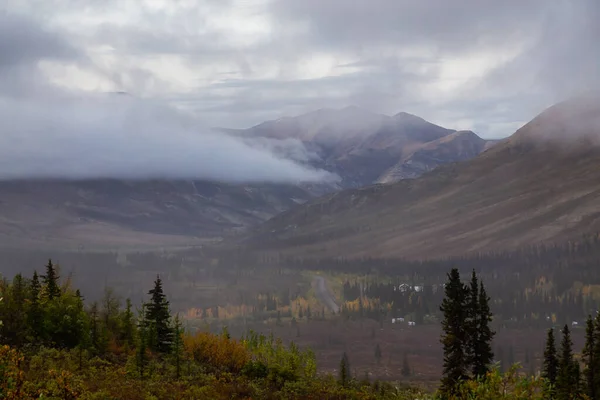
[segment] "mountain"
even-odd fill
[[[414,258],[436,258],[475,252],[497,251],[545,242],[550,243],[579,238],[582,234],[600,231],[600,95],[590,95],[572,99],[549,108],[511,136],[469,161],[444,165],[415,179],[409,179],[387,185],[380,184],[330,194],[283,213],[268,221],[246,239],[246,243],[261,249],[274,249],[302,255],[359,257],[366,256],[390,256]]]
[[[308,150],[316,155],[308,164],[337,173],[342,179],[337,188],[355,188],[379,182],[394,182],[407,177],[416,177],[442,164],[474,157],[493,142],[482,139],[472,132],[460,132],[435,125],[419,117],[404,112],[391,116],[373,113],[360,108],[352,106],[341,109],[322,109],[296,117],[288,117],[266,122],[245,130],[221,130],[246,139],[264,138],[274,140],[294,139],[300,141]]]
[[[441,164],[475,156],[489,143],[471,132],[458,132],[440,127],[415,116],[405,113],[389,116],[371,113],[356,107],[348,107],[340,110],[324,109],[299,116],[265,122],[247,130],[221,130],[226,134],[235,135],[252,146],[266,147],[296,161],[338,173],[343,178],[339,184],[277,184],[241,185],[202,181],[164,180],[133,181],[113,179],[79,180],[24,180],[0,182],[0,246],[36,246],[105,248],[124,247],[187,246],[201,243],[207,238],[217,238],[255,226],[280,213],[321,195],[345,188],[359,187],[383,179],[387,182],[419,175]]]
[[[218,237],[243,227],[255,225],[276,214],[308,200],[314,196],[306,190],[292,185],[235,185],[202,181],[129,181],[107,179],[103,180],[29,180],[0,182],[0,247],[13,247],[46,246],[70,248],[81,246],[94,248],[177,246],[197,245],[202,243],[201,239]]]

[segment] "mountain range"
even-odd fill
[[[338,110],[323,109],[299,116],[265,122],[245,130],[218,129],[222,134],[233,135],[254,146],[271,146],[273,151],[298,162],[337,173],[341,179],[338,183],[306,184],[233,184],[195,180],[140,180],[106,179],[81,180],[39,179],[0,181],[0,246],[18,247],[105,248],[155,248],[159,246],[185,246],[197,244],[255,226],[280,213],[323,195],[347,188],[356,188],[379,182],[395,182],[402,179],[416,177],[445,163],[466,160],[476,156],[496,142],[482,139],[471,131],[457,131],[440,127],[406,112],[388,116],[368,112],[355,106]],[[300,142],[304,150],[300,158],[286,144],[289,140]]]
[[[480,252],[499,251],[543,243],[556,243],[568,240],[576,242],[582,235],[600,231],[600,94],[590,94],[565,101],[547,109],[511,136],[468,161],[443,165],[415,179],[408,179],[387,185],[379,184],[332,193],[282,213],[258,228],[244,242],[261,249],[313,256],[439,258]]]

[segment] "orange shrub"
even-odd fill
[[[250,360],[251,356],[243,344],[236,340],[233,340],[226,337],[203,332],[198,332],[195,336],[188,335],[184,336],[184,344],[186,355],[195,361],[203,364],[210,369],[218,371],[240,372],[246,363]]]
[[[22,398],[20,393],[24,378],[24,374],[21,367],[23,360],[23,356],[15,350],[7,346],[0,346],[0,398],[5,399],[18,399]]]

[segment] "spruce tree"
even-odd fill
[[[598,313],[594,319],[594,334],[593,332],[594,343],[592,355],[593,361],[593,366],[594,372],[593,379],[594,393],[596,394],[596,398],[600,398],[600,313]]]
[[[473,268],[467,298],[467,303],[465,320],[466,334],[466,353],[467,361],[472,371],[473,376],[475,377],[479,375],[476,370],[477,360],[478,335],[479,299],[479,288],[478,281],[475,270]]]
[[[406,352],[405,352],[403,356],[403,365],[401,371],[402,376],[407,377],[411,375],[411,371],[408,359],[408,356]]]
[[[46,267],[46,274],[42,277],[46,295],[49,300],[59,297],[61,294],[61,290],[58,283],[59,279],[58,273],[55,267],[50,258]]]
[[[558,361],[555,343],[554,331],[552,328],[548,330],[545,349],[544,352],[544,358],[542,376],[545,380],[546,387],[545,388],[545,397],[549,399],[554,398],[555,389],[558,371]]]
[[[456,387],[459,382],[467,377],[468,363],[466,352],[466,342],[468,337],[465,324],[466,316],[467,295],[468,289],[462,284],[458,270],[454,267],[448,275],[448,281],[445,287],[445,297],[440,308],[443,314],[442,327],[443,331],[441,339],[444,355],[442,385],[440,389],[442,394],[446,396],[455,392]]]
[[[183,348],[183,338],[184,330],[181,322],[178,315],[176,315],[174,321],[173,331],[174,330],[173,344],[172,348],[175,365],[176,371],[176,379],[180,379],[181,367],[181,363],[184,349]]]
[[[346,387],[348,384],[351,378],[350,371],[350,365],[348,357],[345,351],[340,362],[339,377],[339,381],[342,386]]]
[[[594,322],[590,314],[588,316],[586,323],[586,332],[585,336],[586,338],[584,347],[582,351],[582,357],[586,365],[584,371],[586,386],[586,395],[591,399],[596,399],[596,379],[595,379],[597,372],[596,370],[597,364],[595,357],[596,338],[594,330]]]
[[[561,354],[558,363],[558,372],[556,380],[556,398],[560,400],[568,400],[575,397],[574,396],[577,392],[579,380],[579,367],[573,356],[573,352],[572,348],[573,344],[568,326],[566,323],[562,331]]]
[[[381,364],[380,363],[382,357],[382,354],[381,349],[379,344],[377,344],[375,348],[375,358],[377,362],[377,364]]]
[[[473,347],[473,357],[471,361],[472,372],[474,377],[485,376],[489,370],[489,368],[493,361],[494,357],[491,344],[495,333],[490,327],[492,319],[492,314],[489,307],[490,298],[488,297],[483,283],[480,283],[478,295],[475,330],[470,335],[475,338],[475,344]]]
[[[41,345],[40,341],[44,340],[44,332],[43,328],[44,324],[44,317],[43,310],[40,303],[40,295],[41,287],[37,271],[34,271],[30,285],[28,298],[29,302],[27,309],[27,319],[29,335],[29,340],[37,345]]]
[[[152,337],[149,341],[152,350],[165,354],[170,352],[173,340],[173,330],[170,321],[171,320],[169,307],[169,303],[163,292],[161,279],[158,275],[154,283],[154,288],[149,291],[151,298],[150,302],[146,304],[145,321],[150,328]]]

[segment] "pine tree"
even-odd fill
[[[496,333],[489,327],[492,320],[492,314],[489,307],[489,303],[490,299],[487,295],[484,285],[481,282],[478,290],[477,311],[475,314],[475,326],[474,331],[469,334],[475,339],[472,351],[471,367],[473,376],[485,376],[489,370],[494,358],[491,343]]]
[[[403,365],[401,371],[402,376],[407,377],[411,375],[411,371],[408,359],[408,356],[406,352],[405,351],[403,358]]]
[[[442,385],[440,390],[445,396],[454,393],[457,385],[461,380],[467,378],[468,362],[465,350],[466,350],[467,333],[465,327],[467,294],[468,290],[461,282],[458,270],[454,267],[448,275],[448,281],[445,287],[445,297],[440,308],[443,313],[443,318],[442,325],[443,333],[441,339],[443,346],[444,356]]]
[[[379,344],[377,344],[375,348],[375,358],[377,362],[377,364],[381,364],[380,363],[382,357],[382,354],[381,349]]]
[[[600,397],[600,313],[598,313],[594,319],[594,331],[593,336],[594,340],[594,344],[592,357],[594,361],[593,366],[594,372],[593,381],[594,391],[596,395],[596,398]]]
[[[544,359],[542,375],[546,382],[545,394],[548,399],[554,398],[558,369],[558,361],[555,343],[554,331],[551,327],[548,331],[544,353]]]
[[[176,371],[176,379],[180,379],[181,366],[181,362],[183,354],[183,336],[184,332],[183,327],[178,314],[175,317],[173,329],[174,333],[173,344],[172,348],[174,359]]]
[[[346,387],[348,384],[351,378],[350,369],[350,365],[348,357],[345,351],[340,362],[339,377],[339,381],[342,386]]]
[[[568,400],[574,397],[577,392],[579,380],[579,368],[574,359],[572,347],[573,346],[568,325],[565,324],[562,332],[561,351],[561,355],[558,364],[558,372],[556,380],[556,398],[560,400]]]
[[[27,317],[29,336],[30,336],[29,340],[38,345],[42,343],[38,343],[45,339],[43,327],[44,323],[44,317],[43,310],[40,304],[40,295],[41,287],[37,271],[34,271],[30,285],[28,298],[29,302],[27,310]]]
[[[478,332],[479,302],[479,289],[478,280],[474,269],[473,268],[470,283],[467,295],[465,315],[466,341],[466,345],[465,354],[468,364],[471,368],[474,377],[478,376],[476,365],[477,363]]]
[[[138,332],[139,336],[138,337],[136,353],[136,363],[137,369],[139,373],[140,379],[144,379],[145,374],[145,370],[148,363],[147,351],[148,331],[148,323],[144,319],[146,314],[145,305],[141,305],[143,306],[139,312],[138,322],[139,320]]]
[[[59,277],[56,268],[52,262],[50,258],[46,267],[46,275],[42,276],[43,280],[43,284],[45,289],[45,293],[48,299],[51,300],[60,296],[61,294],[61,290],[58,283]]]
[[[586,338],[584,347],[582,351],[582,356],[586,365],[584,372],[586,383],[586,395],[591,399],[596,399],[596,379],[597,369],[596,371],[597,363],[595,357],[596,338],[594,330],[594,322],[590,314],[588,316],[586,323],[586,332],[585,336]]]
[[[150,333],[153,337],[149,338],[150,348],[160,353],[169,353],[173,342],[173,330],[170,323],[170,316],[169,303],[163,292],[161,279],[158,275],[154,283],[154,288],[149,291],[151,298],[150,302],[146,304],[145,321],[151,331]]]
[[[119,336],[120,343],[128,349],[133,347],[135,343],[135,326],[134,315],[132,309],[132,305],[131,301],[128,297],[126,300],[126,307],[121,315],[120,320],[120,338]]]

